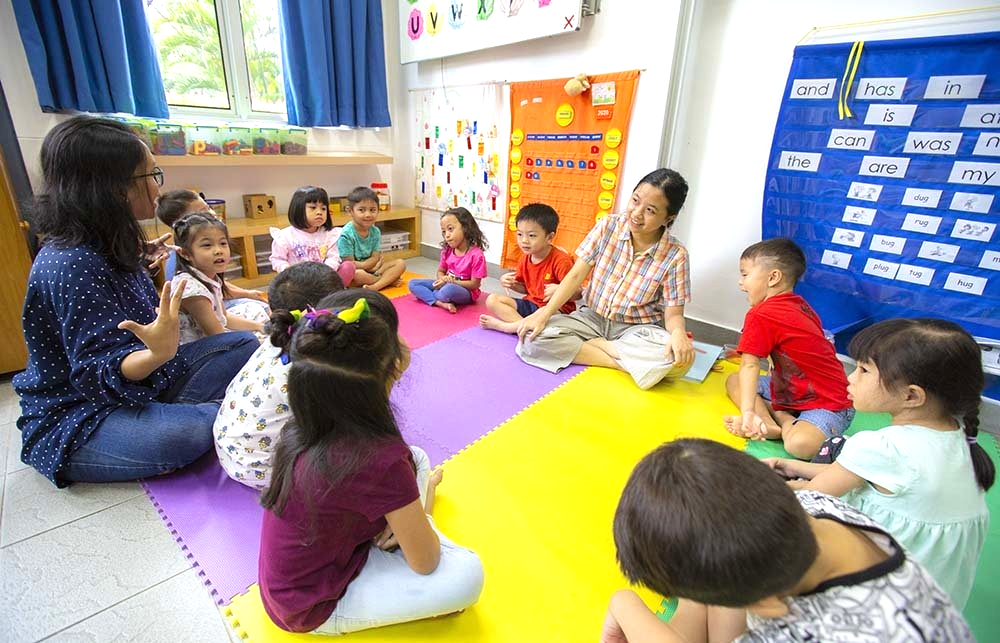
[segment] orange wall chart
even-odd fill
[[[625,153],[632,102],[639,72],[633,71],[590,76],[591,88],[578,96],[569,97],[563,89],[565,79],[512,83],[510,87],[511,123],[508,181],[508,209],[501,263],[503,267],[514,267],[522,254],[516,243],[515,215],[523,205],[542,202],[554,207],[560,216],[560,225],[554,243],[572,253],[597,221],[611,212],[619,188],[620,166]]]

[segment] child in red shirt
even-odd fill
[[[751,307],[745,318],[743,333],[737,350],[742,354],[740,371],[727,379],[727,392],[731,400],[739,406],[741,414],[724,417],[726,428],[735,435],[753,439],[782,439],[787,453],[801,459],[813,459],[825,440],[840,436],[853,419],[854,411],[847,396],[847,377],[831,343],[826,339],[818,316],[805,300],[792,291],[805,269],[805,255],[794,242],[785,238],[775,238],[752,245],[743,252],[740,261],[740,289],[747,293]],[[760,377],[760,362],[769,356],[773,364],[773,375]]]
[[[500,277],[501,286],[526,296],[520,299],[491,293],[485,302],[492,315],[480,315],[480,326],[514,335],[521,320],[545,305],[565,276],[573,268],[574,260],[567,252],[551,244],[559,223],[558,215],[552,207],[545,204],[536,203],[527,205],[519,211],[515,219],[518,245],[524,254],[518,264],[516,272],[506,273]],[[573,301],[579,297],[579,292],[559,310],[567,315],[577,309]]]

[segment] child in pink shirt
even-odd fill
[[[436,279],[418,279],[409,281],[409,291],[426,304],[439,307],[456,314],[458,305],[467,305],[479,299],[481,280],[488,275],[484,251],[489,246],[471,213],[464,206],[446,210],[440,221],[443,239],[441,257]]]

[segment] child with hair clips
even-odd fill
[[[229,291],[224,279],[224,272],[230,260],[230,253],[227,228],[211,211],[187,215],[173,224],[174,239],[177,245],[178,269],[173,279],[175,289],[182,280],[188,283],[181,304],[180,327],[180,343],[184,344],[198,339],[232,330],[247,330],[262,333],[267,313],[259,308],[251,309],[226,308],[223,300]]]
[[[826,339],[819,316],[803,298],[792,291],[806,268],[805,254],[791,239],[773,238],[748,246],[741,255],[739,286],[747,295],[751,307],[746,315],[738,349],[741,354],[740,370],[726,379],[727,396],[740,408],[740,415],[726,415],[723,420],[728,431],[740,437],[755,439],[780,439],[788,453],[800,459],[813,459],[825,441],[839,438],[853,419],[854,412],[848,399],[846,375],[831,342]],[[771,356],[773,375],[760,377],[761,360]]]
[[[381,230],[376,224],[379,210],[377,193],[370,188],[361,186],[352,190],[347,197],[348,204],[347,211],[351,219],[344,227],[338,242],[339,253],[344,259],[353,261],[357,269],[352,285],[377,290],[393,285],[398,285],[405,270],[405,262],[401,259],[386,259],[381,251]]]
[[[261,498],[264,507],[259,564],[260,595],[267,614],[279,627],[288,631],[338,634],[436,616],[465,609],[477,601],[483,582],[483,569],[477,554],[453,544],[435,531],[429,515],[440,473],[431,474],[427,454],[404,443],[389,401],[391,389],[409,363],[409,350],[382,313],[394,308],[382,294],[361,290],[346,290],[332,296],[329,309],[310,310],[297,319],[291,335],[288,395],[294,417],[283,429],[274,455],[272,481]]]
[[[268,327],[270,338],[263,342],[228,386],[213,428],[216,452],[221,466],[231,478],[247,486],[261,490],[269,484],[271,472],[271,457],[282,427],[292,416],[288,402],[287,387],[289,364],[287,349],[290,340],[289,329],[294,323],[293,311],[303,311],[320,304],[329,295],[345,288],[337,272],[323,263],[306,262],[292,266],[278,274],[271,282],[268,293],[273,309]]]
[[[610,368],[627,372],[641,389],[649,389],[668,376],[681,377],[694,361],[694,347],[685,327],[684,306],[691,299],[687,249],[669,233],[688,195],[688,184],[678,172],[663,167],[645,175],[633,189],[625,212],[601,218],[576,250],[576,262],[543,307],[524,318],[519,324],[516,354],[526,363],[555,373],[572,363]],[[560,308],[573,299],[592,273],[581,307],[570,315],[560,314]]]
[[[324,263],[337,271],[344,284],[350,284],[355,274],[355,264],[350,261],[343,261],[338,251],[338,241],[341,234],[341,228],[334,228],[328,212],[330,198],[324,189],[312,186],[306,186],[296,190],[291,199],[288,210],[289,227],[281,229],[271,227],[272,245],[270,262],[274,272],[280,272],[292,265],[307,261]]]
[[[974,641],[968,625],[945,593],[919,563],[877,523],[841,500],[811,491],[794,492],[754,457],[711,440],[683,439],[662,445],[640,461],[630,476],[615,514],[613,530],[618,562],[627,579],[680,601],[668,624],[664,622],[631,590],[620,590],[611,597],[601,636],[602,643],[633,641],[693,642],[752,641]]]
[[[174,222],[187,215],[202,212],[208,212],[215,213],[199,193],[188,189],[176,189],[161,194],[157,201],[156,210],[156,217],[163,223],[172,229]],[[261,302],[253,307],[260,308],[267,314],[266,296],[260,291],[241,288],[231,283],[227,283],[226,308],[249,302],[242,300],[250,300]],[[176,270],[176,252],[170,252],[166,259],[164,270],[164,276],[166,280],[172,280]]]
[[[487,276],[487,270],[484,252],[488,247],[488,243],[471,213],[464,206],[447,210],[441,217],[440,222],[443,240],[441,256],[436,279],[414,279],[409,284],[410,292],[426,304],[440,307],[453,314],[457,312],[457,306],[471,304],[479,299],[481,280]]]
[[[980,348],[966,331],[954,323],[937,319],[893,319],[870,326],[856,335],[848,348],[859,364],[850,376],[848,390],[857,411],[891,413],[893,425],[877,431],[863,431],[848,439],[833,464],[804,463],[785,459],[767,459],[774,470],[786,477],[807,479],[788,483],[794,486],[839,496],[881,524],[927,568],[959,608],[963,608],[971,592],[978,561],[988,530],[990,517],[984,494],[994,483],[995,468],[986,451],[978,444],[980,396],[984,385]]]

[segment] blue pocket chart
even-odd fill
[[[849,310],[875,320],[898,316],[936,316],[955,320],[977,336],[1000,340],[1000,177],[1000,32],[942,37],[798,46],[795,51],[776,126],[765,184],[762,221],[764,238],[784,236],[794,239],[806,253],[809,268],[803,280],[805,294],[821,313]]]

